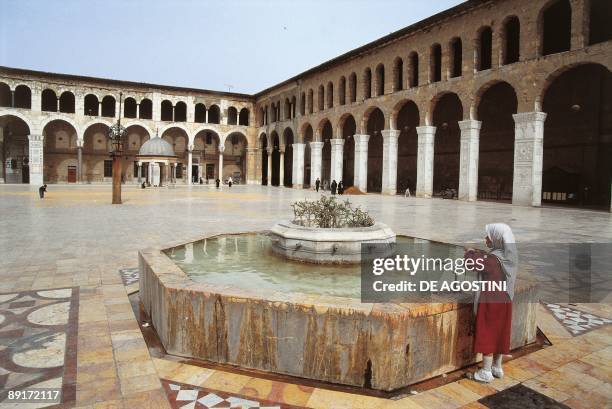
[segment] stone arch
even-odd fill
[[[99,100],[98,96],[92,93],[88,93],[84,98],[84,110],[83,114],[89,116],[99,116]]]
[[[608,107],[612,105],[612,72],[602,64],[581,64],[571,68],[559,70],[551,76],[542,100],[542,111],[547,114],[544,125],[542,175],[542,202],[610,210],[612,175],[610,160],[612,156],[612,144],[609,138],[609,127],[605,125],[612,123],[612,115]]]
[[[236,108],[232,106],[229,106],[227,110],[227,124],[230,125],[237,125],[238,121],[238,112]]]
[[[308,129],[309,127],[312,134],[312,127],[310,123],[309,122],[305,122],[303,123],[302,123],[299,129],[298,137],[298,141],[304,143],[305,143],[305,136]]]
[[[440,195],[443,190],[452,189],[458,193],[459,181],[460,141],[460,136],[459,121],[463,120],[464,109],[460,98],[456,93],[450,92],[444,92],[437,95],[432,101],[432,123],[436,128],[436,132],[434,142],[434,166],[433,183],[434,195]]]
[[[110,95],[106,95],[102,100],[101,106],[102,108],[101,116],[106,117],[115,117],[116,104],[116,100],[114,96]]]
[[[416,190],[417,172],[417,163],[418,141],[417,128],[420,122],[420,114],[418,106],[413,100],[405,99],[394,106],[394,117],[391,121],[393,127],[399,131],[398,142],[397,176],[396,181],[396,192],[400,194],[404,193],[408,188],[413,194]]]
[[[78,136],[83,134],[78,132],[81,130],[86,128],[80,128],[72,118],[72,117],[68,115],[58,114],[41,122],[40,126],[41,132],[52,122],[57,121],[62,121],[68,123],[74,129]]]
[[[221,112],[219,106],[215,104],[214,104],[209,107],[208,112],[208,123],[219,124],[221,123]]]
[[[292,169],[293,171],[293,144],[296,140],[294,132],[292,127],[286,127],[283,132],[282,138],[284,146],[283,175],[283,185],[286,187],[291,187],[293,184]]]
[[[88,128],[96,124],[100,124],[104,125],[108,127],[112,126],[112,122],[105,120],[101,118],[96,118],[87,122],[80,127],[81,134],[84,135]],[[73,121],[68,117],[61,116],[61,119],[63,119],[67,121]]]
[[[477,51],[475,55],[476,60],[474,64],[477,71],[482,71],[491,69],[493,60],[493,32],[491,26],[487,25],[483,25],[477,30],[475,42],[475,48]]]
[[[354,166],[355,144],[355,140],[354,136],[357,132],[357,123],[353,115],[349,113],[345,113],[338,120],[338,133],[337,137],[344,139],[343,156],[342,179],[344,186],[349,187],[354,185]]]
[[[32,123],[29,118],[25,115],[19,112],[11,111],[10,114],[1,114],[0,112],[0,119],[3,118],[7,117],[7,118],[12,116],[17,118],[24,122],[28,129],[28,134],[36,132],[37,130],[38,129],[42,130],[42,127],[39,128],[34,127]]]
[[[188,129],[186,125],[175,123],[170,123],[172,124],[167,124],[162,127],[159,131],[159,132],[160,137],[168,130],[172,128],[178,128],[184,131],[187,136],[189,141],[191,134]]]
[[[75,113],[75,94],[70,91],[63,91],[58,100],[59,104],[59,112],[66,113]]]
[[[482,97],[490,88],[500,83],[507,83],[513,90],[518,99],[517,87],[513,84],[515,83],[506,78],[503,79],[497,78],[486,82],[482,85],[478,89],[473,95],[472,101],[469,107],[469,119],[473,119],[480,120],[478,116],[478,106],[480,105]]]
[[[303,185],[305,188],[309,188],[311,184],[311,173],[312,169],[311,150],[310,142],[314,142],[314,134],[312,126],[308,122],[303,124],[300,133],[299,137],[301,141],[305,144],[304,151],[304,176]]]
[[[250,113],[248,108],[245,107],[240,110],[239,114],[238,125],[245,126],[249,126],[249,117]]]
[[[404,87],[404,68],[403,61],[401,57],[397,56],[394,60],[393,65],[393,91],[396,92],[402,90]]]
[[[375,72],[376,76],[375,85],[376,92],[375,95],[376,97],[381,96],[385,94],[385,67],[383,63],[379,63],[376,67]]]
[[[366,132],[369,136],[368,145],[367,174],[367,192],[382,192],[382,186],[383,152],[383,139],[382,132],[386,127],[386,121],[384,112],[379,108],[375,106],[369,108],[364,115],[366,122],[365,126]]]
[[[124,118],[129,118],[133,119],[137,117],[137,103],[134,97],[128,97],[124,100],[123,107],[123,112],[122,114]]]
[[[130,121],[129,120],[122,124],[126,129],[132,126],[138,126],[144,129],[148,134],[151,139],[155,133],[148,125],[136,120]]]
[[[52,112],[58,112],[58,101],[56,92],[52,89],[46,87],[41,94],[41,111]]]
[[[385,129],[388,122],[387,123],[387,118],[384,111],[381,107],[374,105],[370,106],[368,106],[368,107],[364,112],[361,119],[360,128],[360,132],[366,134],[367,134],[368,124],[369,119],[373,112],[377,111],[378,110],[382,113],[384,120],[384,125],[383,129]]]
[[[28,120],[22,115],[16,112],[11,112],[10,114],[0,115],[0,126],[4,131],[3,136],[4,140],[3,144],[3,148],[0,152],[2,166],[0,170],[0,174],[6,183],[30,183],[29,154],[29,140],[28,135],[32,134],[33,130],[32,126]]]
[[[475,115],[481,123],[479,141],[478,181],[477,190],[479,199],[502,201],[508,201],[512,200],[514,163],[515,127],[513,116],[518,111],[518,100],[516,91],[510,83],[499,80],[490,82],[482,86],[478,92],[475,107]]]
[[[82,126],[83,145],[82,164],[82,180],[89,183],[104,182],[110,182],[112,175],[105,170],[105,161],[110,160],[109,155],[111,148],[110,140],[108,137],[108,129],[111,124],[105,120],[95,119]]]
[[[220,179],[223,180],[231,176],[235,184],[246,183],[246,176],[247,172],[246,161],[248,142],[246,135],[240,130],[231,130],[222,137],[224,149],[223,154],[223,168],[220,172]]]
[[[0,107],[11,107],[12,103],[11,87],[7,83],[3,82],[0,82]]]
[[[331,126],[331,122],[327,117],[323,117],[319,122],[316,128],[314,138],[315,136],[315,141],[323,141],[322,138],[322,133],[324,126],[325,128],[326,123],[330,123]]]
[[[149,119],[149,120],[153,118],[153,104],[151,99],[147,98],[143,98],[140,103],[139,116],[140,119]]]
[[[15,88],[14,92],[15,94],[15,108],[31,109],[31,88],[24,84],[18,84]]]
[[[182,101],[177,101],[174,107],[174,121],[177,122],[186,122],[187,120],[187,107],[186,103]]]
[[[151,132],[146,126],[136,122],[128,123],[124,124],[126,131],[127,135],[127,139],[125,142],[125,150],[129,152],[131,150],[133,154],[137,154],[141,147],[147,140],[151,139],[153,134]],[[130,132],[135,130],[139,130],[137,139],[134,135]]]
[[[501,38],[502,42],[501,51],[501,59],[502,65],[507,65],[520,61],[520,51],[521,47],[520,36],[520,19],[515,15],[510,15],[505,17],[501,24]]]
[[[273,130],[270,134],[270,143],[268,151],[269,152],[271,151],[272,160],[271,161],[272,168],[270,174],[270,184],[273,186],[279,186],[280,178],[280,155],[281,135],[278,135],[277,131]]]
[[[269,185],[268,170],[268,146],[269,148],[268,138],[265,132],[259,134],[257,143],[259,148],[261,152],[261,185]]]
[[[461,109],[462,113],[465,113],[466,107],[460,95],[456,93],[451,91],[447,90],[440,92],[434,96],[431,100],[429,104],[429,108],[426,114],[425,121],[425,125],[433,125],[433,114],[436,107],[439,101],[447,95],[452,94],[456,96],[461,104]]]

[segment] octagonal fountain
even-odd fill
[[[322,381],[391,391],[474,363],[472,340],[473,317],[472,305],[458,302],[410,304],[390,303],[367,304],[360,302],[360,264],[355,264],[356,242],[413,243],[418,239],[395,235],[388,227],[368,220],[369,226],[330,228],[312,226],[296,217],[294,221],[278,223],[270,232],[234,234],[195,238],[187,242],[169,244],[166,249],[148,249],[139,252],[140,294],[142,304],[168,353],[182,356]],[[511,348],[517,348],[535,341],[535,284],[519,279],[515,288]],[[449,244],[430,242],[428,248],[431,256],[462,254],[463,248]]]

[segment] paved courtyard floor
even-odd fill
[[[82,186],[50,185],[45,200],[39,200],[37,190],[26,185],[0,185],[0,402],[10,389],[30,387],[62,387],[67,407],[92,408],[212,408],[230,407],[257,408],[482,408],[501,392],[523,394],[527,388],[566,406],[549,407],[595,408],[610,407],[612,392],[612,304],[541,304],[538,311],[538,325],[553,345],[511,361],[505,366],[506,377],[487,386],[463,379],[418,394],[391,400],[272,380],[180,363],[150,356],[127,295],[137,288],[137,250],[204,234],[261,230],[269,228],[277,219],[291,217],[290,201],[319,196],[316,192],[264,186],[236,186],[218,191],[210,185],[142,190],[132,186],[124,187],[123,206],[111,206],[109,186]],[[484,202],[465,202],[368,195],[349,197],[399,233],[435,240],[457,243],[482,240],[485,223],[502,221],[511,225],[520,242],[612,242],[612,213],[560,208],[531,208]],[[38,407],[34,405],[0,403],[0,407]],[[586,319],[587,326],[574,326]]]

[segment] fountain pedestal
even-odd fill
[[[393,244],[396,240],[396,235],[389,227],[382,223],[376,223],[372,226],[353,228],[329,228],[305,227],[289,221],[276,224],[270,231],[272,243],[272,250],[277,254],[290,259],[313,263],[357,264],[361,262],[362,244],[377,243],[384,243]]]

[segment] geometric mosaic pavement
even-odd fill
[[[558,322],[574,336],[580,335],[597,328],[612,323],[612,320],[589,313],[558,304],[548,303],[543,303],[545,307],[549,310]]]
[[[139,279],[139,269],[137,268],[125,268],[119,270],[119,273],[123,282],[124,286],[128,286],[137,283]]]
[[[9,391],[16,391],[28,388],[60,388],[62,392],[62,403],[74,402],[76,398],[77,329],[79,288],[63,288],[58,289],[35,291],[28,291],[0,294],[0,407],[5,407]],[[27,407],[45,407],[50,403],[27,404]]]
[[[162,384],[167,395],[172,408],[177,409],[227,409],[231,408],[250,409],[304,409],[306,408],[271,401],[246,397],[236,394],[213,390],[162,379]]]

